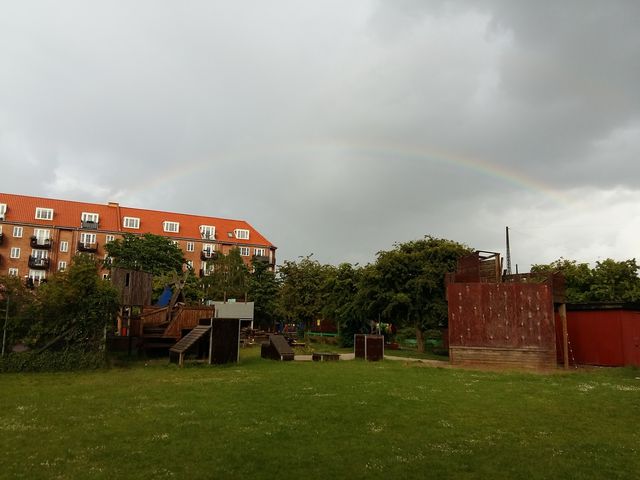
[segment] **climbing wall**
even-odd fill
[[[448,285],[447,295],[449,310],[449,324],[450,360],[452,364],[473,365],[488,365],[504,367],[531,368],[554,368],[556,364],[556,348],[553,300],[551,288],[547,284],[507,283],[453,283]]]

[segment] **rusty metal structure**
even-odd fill
[[[479,251],[460,259],[457,271],[447,275],[447,291],[449,326],[449,351],[451,364],[541,369],[556,367],[556,341],[554,303],[563,301],[562,280],[553,276],[519,275],[507,275],[501,273],[502,262],[498,253]]]

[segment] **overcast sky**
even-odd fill
[[[428,1],[424,0],[220,1],[0,1],[0,191],[100,203],[115,201],[128,206],[245,219],[278,246],[278,262],[312,253],[321,263],[372,262],[377,251],[427,235],[453,239],[477,249],[505,252],[505,225],[511,228],[512,261],[521,270],[562,257],[589,262],[640,257],[640,3],[636,1]]]

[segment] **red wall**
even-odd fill
[[[569,363],[574,364],[609,366],[640,365],[640,312],[621,309],[605,310],[567,311],[567,320],[569,347]],[[562,326],[560,318],[556,316],[557,350],[560,363],[563,355],[562,338]]]

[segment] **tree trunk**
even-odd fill
[[[423,332],[420,326],[416,325],[415,329],[416,337],[417,351],[420,353],[424,353],[424,337]]]

